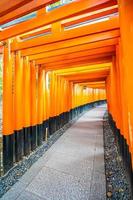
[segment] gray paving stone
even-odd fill
[[[37,196],[37,195],[32,193],[25,190],[24,190],[22,194],[19,196],[18,197],[16,200],[47,200],[43,197]]]
[[[88,188],[77,178],[72,176],[53,169],[51,169],[44,167],[32,182],[27,188],[26,190],[31,192],[41,197],[45,197],[48,200],[88,200],[89,198],[90,192],[89,194],[90,190],[89,185]]]
[[[91,187],[90,196],[90,200],[106,200],[106,193],[105,184],[101,182],[97,181],[99,182],[92,182]]]
[[[78,177],[84,181],[84,182],[88,183],[89,181],[89,184],[92,177],[93,165],[93,160],[91,159],[86,159],[78,157],[79,156],[74,157],[68,156],[65,154],[55,153],[54,155],[46,164],[47,167],[55,169],[71,175]]]
[[[30,169],[20,178],[20,182],[21,182],[27,185],[31,182],[43,167],[49,159],[50,159],[51,155],[46,153],[45,155],[38,159],[38,161],[32,165]]]
[[[99,183],[103,185],[104,188],[105,184],[105,173],[100,173],[93,171],[92,176],[92,184],[97,183]]]

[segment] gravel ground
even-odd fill
[[[114,134],[109,124],[108,119],[108,114],[106,113],[104,117],[103,128],[104,134],[104,138],[105,156],[105,166],[106,178],[107,196],[107,200],[132,200],[131,196],[131,192],[130,188],[131,188],[127,173],[122,160],[122,157],[120,156],[118,144],[115,141]]]

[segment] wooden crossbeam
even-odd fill
[[[88,78],[84,79],[76,80],[72,80],[73,83],[77,84],[78,82],[78,84],[82,83],[86,83],[90,81],[90,82],[101,81],[105,81],[106,77],[107,76],[102,76],[99,78],[100,77],[96,78],[97,77],[93,78],[90,78],[86,79]],[[71,83],[71,80],[70,81]]]
[[[90,71],[89,72],[93,70],[93,71],[97,70],[106,69],[110,69],[110,68],[112,64],[111,62],[106,62],[108,63],[95,64],[91,65],[87,65],[75,68],[71,68],[63,69],[54,70],[54,73],[60,75],[70,73],[70,74],[74,72],[75,73],[76,71],[77,75],[79,73],[86,72]]]
[[[96,10],[107,7],[112,6],[117,4],[116,0],[81,0],[68,4],[52,11],[50,12],[52,13],[47,13],[43,15],[38,16],[37,18],[33,19],[30,20],[17,25],[5,30],[4,31],[0,33],[0,41],[6,40],[7,39],[30,31],[47,25],[55,22],[60,21],[69,17],[75,16],[75,15]]]
[[[81,15],[68,19],[64,20],[62,23],[64,27],[72,26],[73,25],[87,21],[99,18],[104,17],[108,15],[110,15],[118,12],[118,5],[116,5],[102,9],[92,12],[89,12],[83,15]]]
[[[76,75],[64,75],[63,77],[69,80],[70,81],[75,81],[73,80],[78,81],[80,81],[84,79],[85,81],[85,78],[88,82],[89,79],[95,79],[96,82],[96,78],[106,78],[109,73],[109,70],[102,70],[104,71],[100,70],[96,72],[86,73],[87,74],[82,74],[78,75],[80,74]]]
[[[55,33],[45,36],[43,36],[29,40],[21,42],[14,42],[11,46],[12,49],[14,50],[18,50],[22,49],[29,48],[42,45],[45,44],[55,43],[61,41],[68,40],[74,38],[76,38],[89,35],[107,31],[112,30],[118,29],[119,27],[119,20],[118,16],[114,16],[109,19],[106,20],[108,21],[103,21],[98,23],[89,25],[82,27],[77,28],[75,29],[64,31],[59,32],[57,35],[57,33],[53,34]]]
[[[75,76],[80,75],[85,75],[89,73],[96,73],[100,71],[109,71],[110,67],[105,65],[105,66],[100,67],[102,66],[98,67],[96,66],[94,69],[92,66],[88,66],[88,69],[86,69],[78,71],[72,71],[58,72],[57,74],[61,76],[70,76],[68,75],[72,76],[77,75]]]
[[[0,3],[0,17],[4,15],[9,12],[11,12],[29,2],[31,2],[34,0],[1,0]]]
[[[50,51],[43,53],[38,54],[29,56],[29,60],[33,60],[49,58],[49,59],[54,57],[57,56],[63,56],[61,55],[66,56],[64,55],[77,52],[81,52],[87,50],[92,50],[93,53],[93,50],[98,48],[105,47],[113,46],[117,44],[117,39],[115,38],[116,39],[105,40],[97,42],[86,44],[75,46],[67,48],[65,48],[57,50]]]
[[[52,66],[48,66],[42,65],[42,67],[44,67],[46,71],[55,70],[63,69],[72,68],[82,67],[83,65],[83,67],[87,65],[99,64],[104,63],[111,62],[112,60],[112,58],[111,57],[108,57],[104,58],[100,58],[90,59],[88,62],[88,58],[83,61],[82,60],[82,65],[80,61],[76,61],[69,63],[71,64],[67,64]]]
[[[108,42],[113,44],[113,42],[116,43],[117,45],[118,41],[117,37],[118,38],[120,34],[120,31],[118,30],[114,30],[112,31],[108,31],[91,35],[86,36],[78,38],[71,39],[66,41],[57,42],[56,45],[54,43],[50,44],[42,45],[38,47],[29,48],[27,49],[21,50],[22,56],[31,55],[39,54],[39,53],[51,51],[51,53],[52,55],[52,51],[58,50],[59,49],[63,49],[71,47],[71,48],[75,46],[76,47],[78,47],[78,45],[88,44],[90,45],[90,49],[93,48],[95,48],[99,43],[99,45],[103,45],[104,42]],[[14,47],[12,50],[16,50]],[[107,41],[110,40],[111,40],[111,42]],[[113,41],[112,40],[113,38]]]
[[[24,5],[20,7],[20,5],[18,8],[11,12],[7,13],[6,12],[4,16],[1,16],[0,21],[0,25],[4,24],[5,23],[9,22],[25,15],[38,10],[53,2],[53,0],[36,0],[32,1],[34,0],[30,1],[29,0],[26,2],[28,3]],[[13,1],[12,2],[18,2],[15,0]],[[9,1],[11,2],[11,0]],[[55,3],[55,0],[54,1]]]
[[[100,54],[83,57],[82,58],[72,59],[68,61],[67,60],[63,62],[58,62],[50,64],[44,65],[43,65],[45,69],[46,66],[47,70],[49,68],[53,69],[57,67],[68,66],[68,67],[75,64],[76,66],[77,64],[80,65],[85,64],[89,62],[90,60],[95,59],[99,59],[97,58],[101,59],[99,58],[105,59],[109,57],[112,57],[112,53],[105,53],[107,54],[103,53],[105,54]]]
[[[95,49],[82,51],[78,52],[74,52],[69,54],[68,52],[68,54],[56,56],[47,58],[41,59],[36,60],[36,64],[44,64],[60,62],[67,60],[67,61],[73,59],[78,59],[76,58],[80,59],[78,58],[86,57],[91,55],[95,55],[105,53],[109,53],[110,51],[110,53],[115,51],[115,47],[114,46],[110,46],[108,47],[104,47]]]
[[[94,12],[90,12],[86,14],[77,16],[72,18],[67,19],[62,21],[61,24],[62,26],[67,28],[73,25],[75,25],[79,23],[85,22],[86,21],[95,19],[107,16],[108,15],[113,14],[118,12],[118,5],[114,5],[116,6],[112,6],[105,9],[98,10]],[[24,39],[35,36],[36,35],[42,34],[46,33],[51,32],[51,27],[44,29],[42,26],[41,30],[38,30],[30,32],[20,36],[21,39]]]
[[[74,57],[69,57],[69,59],[57,60],[58,61],[49,62],[42,59],[43,60],[38,60],[37,59],[36,64],[43,64],[48,67],[49,66],[53,67],[57,65],[70,64],[74,62],[85,61],[89,61],[91,59],[105,57],[111,56],[116,54],[114,53],[116,52],[108,50],[108,52],[103,52],[103,53],[101,52],[100,54],[100,50],[98,54],[90,54],[90,56],[88,52],[85,53],[85,51],[80,57],[80,54],[78,54]]]

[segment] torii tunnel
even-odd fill
[[[16,1],[2,0],[0,2],[0,61],[3,78],[1,76],[1,104],[2,108],[1,139],[1,175],[7,173],[12,167],[26,156],[30,154],[59,129],[86,110],[97,105],[107,102],[110,123],[114,131],[118,138],[125,162],[132,175],[133,163],[133,65],[132,61],[133,57],[133,0],[77,0],[73,1],[39,0],[20,0]]]

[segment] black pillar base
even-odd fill
[[[52,117],[53,130],[52,134],[53,133],[56,132],[56,116],[54,117]]]
[[[24,131],[22,130],[18,130],[20,131],[15,131],[15,161],[18,162],[21,160],[24,154]]]
[[[45,135],[46,137],[46,127],[47,129],[47,138],[51,137],[50,136],[49,129],[49,119],[48,119],[44,121],[45,126],[44,124],[45,129],[44,127],[45,131],[44,129]],[[45,141],[45,138],[44,139]]]
[[[31,130],[30,136],[31,140],[31,151],[35,150],[37,146],[37,126],[33,126],[30,128]]]
[[[14,153],[14,143],[15,145],[14,138],[14,134],[10,134],[12,135],[3,135],[3,168],[4,174],[11,168],[13,167],[14,157],[15,156]]]
[[[39,147],[42,143],[43,139],[43,126],[42,128],[43,124],[38,124],[37,127],[37,144]]]
[[[24,129],[24,155],[26,156],[30,154],[31,148],[31,127],[27,127],[25,128]]]
[[[61,116],[59,114],[56,118],[57,131],[58,130],[61,128]]]
[[[53,118],[51,116],[49,119],[49,134],[52,135],[54,131],[53,128]]]

